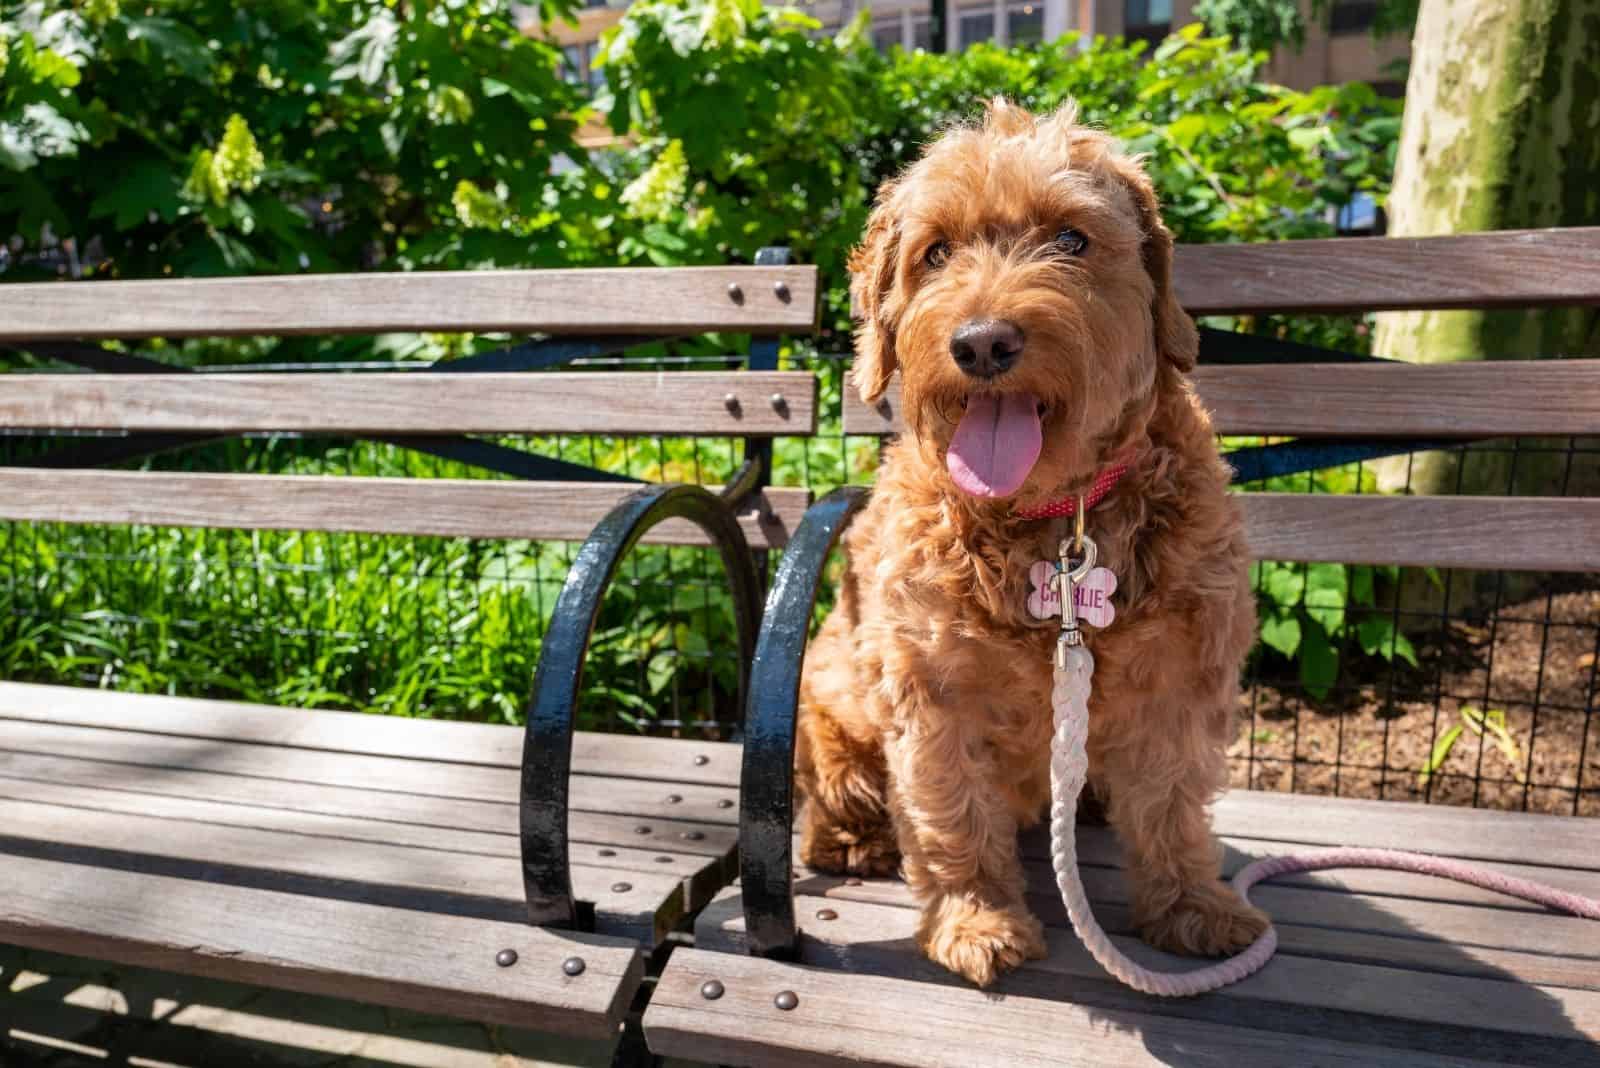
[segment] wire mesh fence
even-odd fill
[[[0,525],[0,677],[418,716],[519,722],[531,687],[544,629],[578,546],[572,544],[344,534],[215,531],[12,522]],[[1600,581],[1593,577],[1262,562],[1254,570],[1264,637],[1248,663],[1231,754],[1233,784],[1253,788],[1600,815],[1600,725],[1596,724]],[[737,645],[721,562],[711,549],[646,547],[633,550],[604,604],[587,665],[579,720],[584,728],[737,739]],[[1453,492],[1503,479],[1496,492],[1580,494],[1600,485],[1600,442],[1533,439],[1470,444],[1445,460],[1422,454],[1253,484],[1248,489],[1345,492]],[[134,463],[169,470],[473,478],[505,477],[389,444],[279,435],[203,443]],[[842,433],[845,355],[799,350],[784,355],[785,368],[813,370],[819,379],[819,432],[774,441],[773,481],[822,493],[839,484],[871,482],[881,441]],[[560,437],[497,438],[500,443],[640,479],[721,484],[738,468],[742,443],[720,438]],[[742,357],[712,358],[667,348],[657,355],[583,360],[578,367],[661,370],[735,368]],[[0,463],[24,461],[63,440],[15,434],[0,439]],[[352,361],[351,370],[421,366]]]

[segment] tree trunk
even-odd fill
[[[1422,0],[1414,38],[1395,181],[1388,207],[1391,235],[1409,236],[1600,224],[1600,0]],[[1379,355],[1419,362],[1588,355],[1600,355],[1600,311],[1572,308],[1522,311],[1389,312],[1378,315],[1374,351]],[[1594,456],[1569,457],[1564,440],[1529,443],[1557,451],[1500,451],[1425,455],[1384,465],[1379,477],[1388,489],[1410,484],[1417,493],[1592,493],[1600,478]]]

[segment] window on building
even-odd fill
[[[1153,44],[1163,39],[1170,33],[1172,21],[1172,0],[1124,0],[1125,36],[1130,40],[1143,40]]]
[[[1043,2],[1009,8],[1008,13],[1008,28],[1009,40],[1012,45],[1029,45],[1039,43],[1043,38]]]
[[[1386,218],[1373,196],[1366,192],[1356,192],[1349,203],[1337,209],[1335,224],[1336,230],[1340,235],[1382,235],[1386,229]]]
[[[562,51],[563,55],[562,74],[565,80],[572,83],[581,82],[584,76],[584,44],[564,45]]]
[[[932,40],[931,19],[924,17],[915,20],[913,24],[912,49],[926,51],[932,48]]]
[[[1338,0],[1331,6],[1329,30],[1332,35],[1350,35],[1369,32],[1375,23],[1378,7],[1377,0]]]
[[[963,46],[994,39],[995,22],[992,9],[984,12],[963,13],[960,18],[960,41]]]
[[[892,22],[874,23],[872,29],[872,38],[874,46],[881,52],[888,52],[895,46],[902,45],[902,28],[898,19]]]

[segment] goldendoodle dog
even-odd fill
[[[1090,783],[1125,847],[1134,921],[1153,946],[1207,956],[1241,949],[1263,931],[1268,919],[1222,884],[1207,806],[1223,784],[1241,663],[1254,638],[1255,614],[1241,520],[1207,417],[1185,376],[1196,360],[1197,332],[1171,289],[1172,242],[1147,175],[1104,134],[1077,125],[1070,106],[1044,119],[997,100],[979,126],[950,130],[880,195],[850,269],[859,325],[852,382],[867,401],[877,401],[899,372],[906,431],[887,451],[869,502],[847,534],[848,565],[837,605],[807,652],[797,762],[803,796],[801,860],[824,871],[884,876],[900,869],[922,907],[917,939],[930,958],[979,985],[1045,950],[1041,925],[1028,909],[1016,834],[1047,811],[1053,628],[1037,626],[1026,611],[1030,564],[1053,558],[1071,519],[1042,516],[1127,468],[1087,518],[1088,530],[1117,580],[1115,621],[1085,638],[1096,660],[1089,743]]]

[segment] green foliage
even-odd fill
[[[1285,45],[1297,51],[1304,45],[1305,21],[1299,5],[1295,0],[1197,0],[1192,13],[1211,33],[1229,38],[1248,48],[1268,50]]]
[[[1521,748],[1508,727],[1505,712],[1500,709],[1483,710],[1471,705],[1463,705],[1459,711],[1460,722],[1450,726],[1438,736],[1427,759],[1418,773],[1418,788],[1426,789],[1435,775],[1441,772],[1456,744],[1466,731],[1490,740],[1509,766],[1516,782],[1525,785],[1528,781],[1527,768]]]

